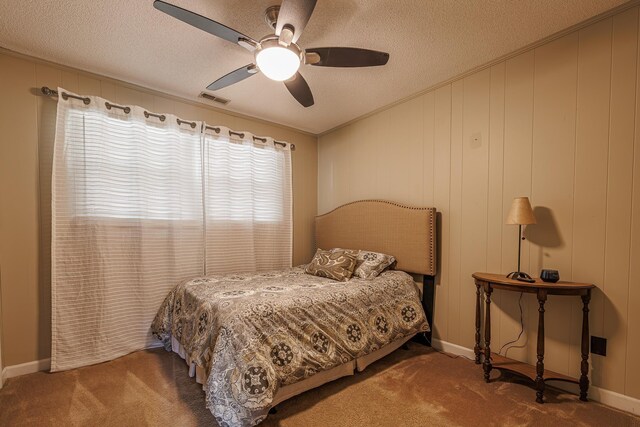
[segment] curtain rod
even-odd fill
[[[245,135],[244,133],[235,131],[229,130],[229,136],[237,136],[243,139]],[[205,130],[211,130],[218,134],[219,134],[221,130],[220,127],[216,127],[205,125]],[[254,134],[253,139],[255,141],[259,141],[263,143],[267,143],[267,138],[256,136]],[[286,148],[287,143],[279,141],[274,139],[274,144],[280,145]],[[295,144],[289,143],[291,151],[295,151]]]
[[[82,100],[85,105],[88,105],[90,102],[90,98],[86,97],[82,97],[70,94],[63,92],[61,97],[65,100],[69,99],[67,98],[72,98]],[[47,96],[58,96],[58,92],[49,88],[45,86],[44,85],[41,89],[41,93],[42,93]]]
[[[82,100],[85,105],[89,105],[91,101],[89,97],[84,97],[62,92],[61,95],[64,100],[70,98]],[[59,96],[58,91],[43,85],[40,90],[41,93],[46,96]],[[117,108],[123,110],[126,114],[130,113],[131,108],[127,106],[122,106],[106,102],[104,103],[107,109]],[[143,115],[148,119],[150,116],[158,118],[161,122],[165,122],[166,116],[159,114],[149,112],[145,110]],[[177,118],[178,125],[187,124],[192,128],[196,128],[196,123]],[[245,133],[229,130],[229,136],[237,136],[244,139]],[[221,129],[219,127],[205,126],[203,129],[212,130],[216,133],[220,133]],[[267,138],[253,136],[253,141],[260,141],[266,144]],[[275,140],[274,139],[274,144],[286,147],[287,143]],[[295,151],[295,144],[289,143],[291,151]]]

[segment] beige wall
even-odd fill
[[[640,339],[640,125],[638,49],[639,13],[636,7],[446,85],[321,137],[319,144],[319,214],[354,199],[379,198],[423,206],[435,206],[442,214],[441,265],[436,291],[435,334],[439,339],[471,348],[474,341],[474,285],[470,275],[475,271],[508,272],[516,269],[517,227],[503,224],[514,196],[530,196],[540,223],[527,231],[530,240],[524,241],[523,270],[537,274],[542,267],[558,269],[564,280],[587,281],[597,284],[590,317],[592,334],[608,338],[608,356],[593,356],[593,384],[640,399]],[[581,311],[578,298],[551,297],[547,305],[547,368],[578,376]],[[518,335],[519,329],[518,294],[495,292],[492,337],[495,350]],[[532,296],[524,296],[526,334],[520,342],[524,347],[511,350],[508,355],[531,362],[535,360],[537,308]]]
[[[2,388],[4,384],[4,379],[3,370],[4,368],[2,352],[2,293],[0,292],[0,388]],[[2,287],[1,280],[1,257],[0,260],[0,291]]]
[[[317,137],[265,122],[232,115],[112,80],[0,51],[0,213],[0,248],[3,338],[2,347],[4,367],[46,358],[50,356],[50,184],[47,180],[50,174],[56,102],[52,99],[36,95],[35,89],[45,85],[54,88],[61,86],[68,90],[87,95],[98,95],[120,104],[139,105],[151,111],[171,113],[188,120],[205,120],[209,123],[223,125],[235,130],[246,130],[258,135],[267,135],[296,144],[296,149],[292,154],[294,209],[294,265],[310,260],[313,249],[313,219],[317,209]]]

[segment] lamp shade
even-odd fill
[[[514,199],[505,224],[519,225],[523,225],[536,224],[536,220],[530,203],[528,197],[518,197]]]

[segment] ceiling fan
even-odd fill
[[[259,72],[276,81],[282,81],[294,98],[304,107],[311,107],[314,103],[313,95],[307,83],[299,71],[300,64],[329,67],[364,67],[385,65],[389,58],[389,53],[350,47],[330,47],[302,49],[296,43],[310,18],[317,0],[283,0],[281,6],[270,6],[265,13],[265,19],[274,30],[274,34],[268,35],[258,41],[222,24],[190,11],[160,0],[154,0],[154,7],[164,13],[211,34],[241,46],[254,54],[254,62],[229,73],[207,86],[208,90],[215,91],[239,82]]]

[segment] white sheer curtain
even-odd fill
[[[52,184],[52,350],[51,371],[58,371],[109,360],[148,346],[152,343],[149,327],[157,309],[170,289],[180,280],[203,273],[204,258],[202,184],[202,140],[199,123],[193,128],[185,124],[179,125],[174,116],[166,115],[164,122],[153,116],[146,118],[143,109],[133,106],[129,113],[115,107],[107,109],[104,98],[91,97],[88,106],[78,100],[61,96],[58,105]]]
[[[201,122],[178,122],[176,116],[164,115],[162,120],[137,106],[126,111],[99,97],[89,97],[89,102],[60,96],[58,104],[52,183],[52,372],[106,361],[151,345],[150,324],[165,296],[180,280],[204,274],[275,269],[291,266],[292,256],[291,146],[245,132],[236,134],[223,127],[210,130]],[[58,87],[59,94],[70,92]]]
[[[247,132],[235,133],[224,127],[204,130],[204,158],[206,229],[206,274],[277,269],[291,266],[292,252],[291,154],[288,145],[283,147],[271,138],[259,138]]]

